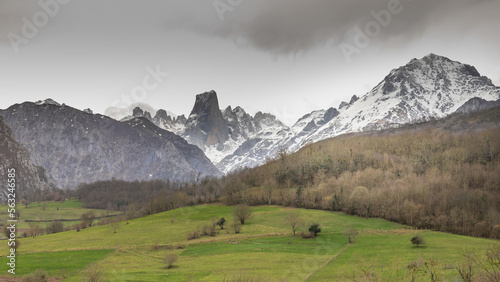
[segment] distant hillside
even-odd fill
[[[341,211],[366,217],[379,217],[421,228],[427,228],[462,234],[495,238],[500,236],[500,177],[500,106],[488,110],[467,114],[454,114],[444,119],[412,124],[399,128],[342,135],[306,146],[292,155],[283,151],[272,161],[260,167],[243,171],[230,177],[225,187],[227,202],[248,202],[252,204],[269,204]],[[239,183],[238,189],[234,190],[234,183]]]
[[[0,112],[5,118],[5,122],[12,130],[14,138],[26,147],[30,154],[31,162],[46,169],[57,185],[62,188],[75,188],[79,184],[115,178],[129,181],[140,180],[153,180],[188,181],[197,177],[221,174],[198,147],[189,144],[182,138],[170,132],[158,128],[146,119],[139,118],[124,122],[119,122],[108,117],[73,108],[49,99],[35,103],[28,102],[14,105]]]
[[[43,167],[34,165],[30,160],[30,155],[27,149],[16,141],[13,136],[12,131],[5,123],[3,117],[0,115],[0,151],[1,155],[0,160],[0,179],[5,182],[4,188],[0,193],[0,199],[6,199],[7,189],[7,178],[9,169],[15,169],[15,180],[17,185],[15,193],[17,197],[19,201],[23,195],[35,196],[35,191],[51,189],[51,188],[55,187],[46,171]],[[30,198],[30,200],[35,200],[34,198]]]
[[[204,179],[179,188],[175,194],[167,189],[156,197],[136,193],[139,184],[98,183],[82,186],[79,191],[86,199],[103,207],[107,206],[109,199],[96,192],[103,186],[130,187],[111,201],[138,202],[146,214],[167,210],[174,206],[193,205],[202,203],[223,202],[227,204],[273,205],[340,211],[364,217],[378,217],[420,228],[432,229],[461,234],[486,237],[500,238],[500,107],[480,112],[467,114],[455,114],[444,119],[412,124],[399,128],[342,135],[311,144],[292,154],[282,150],[263,166],[242,170],[218,179]],[[158,185],[149,182],[151,192]],[[141,189],[146,189],[146,184],[140,184]]]

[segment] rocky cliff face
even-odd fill
[[[11,129],[6,125],[2,116],[0,116],[0,179],[6,184],[7,182],[8,170],[14,167],[16,176],[16,196],[18,200],[25,195],[34,195],[34,192],[38,190],[46,190],[55,187],[45,169],[40,166],[36,166],[31,162],[28,150],[14,139]],[[7,185],[2,185],[2,190],[0,193],[0,199],[5,200],[7,193]]]
[[[196,96],[195,104],[187,121],[186,128],[183,135],[191,144],[195,144],[201,148],[205,146],[217,145],[222,144],[229,139],[228,127],[220,110],[217,96],[214,90]]]
[[[463,114],[480,111],[489,109],[491,108],[500,106],[500,100],[494,101],[488,101],[484,99],[478,97],[474,97],[468,101],[456,110],[456,113],[460,113]]]
[[[115,178],[129,181],[158,179],[176,181],[183,181],[188,180],[194,175],[219,175],[218,171],[200,149],[172,133],[159,129],[145,119],[139,119],[135,118],[126,122],[120,122],[104,116],[83,112],[67,106],[50,103],[25,103],[12,106],[6,110],[0,111],[5,117],[5,121],[12,129],[15,139],[26,146],[31,155],[31,161],[38,166],[43,166],[54,179],[57,185],[62,188],[74,188],[81,183]]]

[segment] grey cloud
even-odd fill
[[[225,20],[214,28],[214,34],[226,38],[231,38],[238,42],[275,54],[290,53],[299,53],[331,41],[337,44],[343,40],[350,30],[357,26],[363,28],[369,21],[374,20],[370,12],[386,9],[390,0],[343,0],[339,1],[323,0],[276,0],[273,1],[246,1],[233,12],[228,14]],[[492,0],[421,0],[417,1],[400,0],[403,12],[394,16],[390,25],[383,28],[377,40],[389,40],[396,37],[403,37],[403,43],[420,36],[428,28],[440,28],[435,26],[443,17],[457,23],[457,29],[462,28],[465,22],[463,18],[454,18],[456,12],[465,11],[470,11],[466,22],[468,26],[473,26],[478,22],[482,22],[484,15],[480,10],[500,9],[500,1]],[[251,4],[253,9],[250,14],[245,14],[245,9],[251,10]]]
[[[388,3],[396,0],[244,0],[231,11],[224,14],[224,21],[220,21],[212,1],[178,0],[154,0],[146,1],[124,0],[109,0],[104,2],[95,0],[74,0],[67,5],[65,13],[69,13],[64,22],[57,24],[73,28],[71,32],[79,32],[86,42],[99,41],[100,37],[121,41],[147,34],[154,36],[160,35],[168,37],[167,32],[162,35],[161,30],[189,30],[208,36],[215,36],[232,40],[237,44],[254,48],[274,54],[282,54],[299,53],[331,42],[337,44],[344,40],[349,31],[356,26],[363,27],[369,21],[373,19],[369,12],[387,9]],[[471,27],[486,20],[480,10],[500,10],[500,0],[399,0],[404,9],[402,13],[394,16],[391,24],[383,29],[377,39],[381,41],[403,36],[402,42],[408,42],[412,39],[419,36],[428,28],[434,28],[443,17],[457,23],[457,29],[464,27],[465,23]],[[37,1],[18,1],[0,0],[0,43],[8,42],[5,35],[10,31],[19,31],[22,25],[21,16],[31,17],[40,8]],[[470,11],[466,19],[456,16],[456,12]],[[497,24],[499,19],[489,19]],[[218,0],[225,4],[228,0]],[[495,16],[490,13],[489,17]]]

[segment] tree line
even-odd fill
[[[220,178],[194,179],[186,183],[175,183],[160,181],[128,182],[113,180],[80,185],[75,192],[88,207],[109,209],[132,213],[136,216],[151,214],[189,205],[217,202],[233,205],[244,203],[250,205],[278,205],[312,209],[339,211],[364,217],[376,217],[417,227],[467,235],[500,238],[500,128],[492,128],[479,133],[456,133],[441,129],[409,130],[393,134],[365,135],[345,135],[309,145],[294,154],[288,154],[284,148],[263,166],[250,169],[243,169]]]

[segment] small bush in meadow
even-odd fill
[[[173,254],[167,254],[164,258],[164,262],[167,269],[171,268],[173,265],[177,260],[177,255]]]

